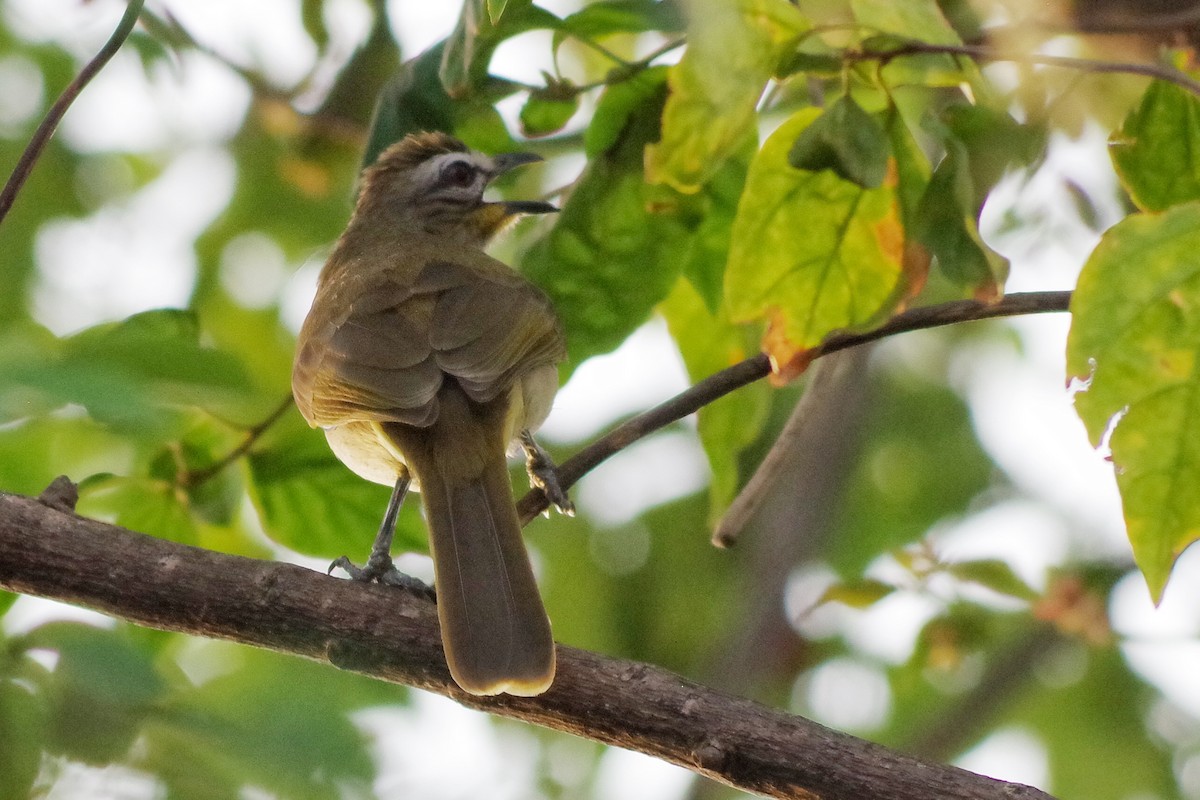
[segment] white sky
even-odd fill
[[[58,134],[80,150],[158,150],[167,166],[160,179],[83,219],[56,220],[39,235],[36,314],[54,330],[64,332],[149,308],[186,303],[194,264],[191,242],[226,204],[235,182],[234,164],[218,145],[238,127],[250,100],[241,82],[206,57],[187,56],[176,71],[160,70],[148,81],[135,55],[122,51],[80,97]],[[1013,321],[1025,355],[1019,358],[1006,349],[970,349],[956,355],[956,382],[970,404],[981,441],[1027,496],[948,525],[935,536],[943,554],[952,558],[1005,557],[1032,583],[1068,552],[1128,558],[1111,466],[1091,449],[1063,384],[1066,315]],[[513,726],[493,727],[483,716],[429,697],[407,708],[366,713],[359,722],[377,734],[385,768],[379,787],[422,797],[520,797],[536,764],[537,740]],[[984,236],[1014,261],[1009,291],[1070,288],[1097,235],[1076,222],[1062,179],[1067,176],[1098,198],[1114,196],[1103,131],[1091,129],[1078,142],[1057,138],[1049,164],[1029,185],[1009,180],[993,193],[983,220]],[[1194,719],[1200,717],[1200,615],[1200,554],[1183,557],[1160,608],[1152,609],[1140,577],[1132,574],[1113,594],[1111,612],[1131,663]],[[640,329],[618,352],[585,363],[561,393],[545,432],[551,439],[573,440],[675,394],[687,384],[680,360],[661,323]],[[193,34],[232,60],[267,70],[268,78],[286,87],[308,72],[317,56],[294,15],[295,0],[150,0],[175,14]],[[708,481],[707,468],[694,436],[686,432],[655,436],[585,478],[576,493],[578,502],[602,523],[618,524],[654,504],[696,491]],[[798,703],[823,722],[869,731],[891,703],[876,663],[848,661],[827,664],[798,682]],[[125,5],[117,0],[9,0],[0,11],[25,36],[64,42],[84,60],[107,38]],[[937,609],[913,595],[865,612],[837,612],[834,627],[881,664],[906,659],[921,621]],[[242,285],[231,266],[231,290],[264,303],[282,291],[288,309],[305,310],[321,254],[297,274],[268,239],[251,235],[230,246],[226,260],[254,260],[270,266],[262,283]],[[685,790],[687,772],[633,754],[615,750],[602,761],[599,798],[670,798]],[[1001,777],[1038,782],[1047,770],[1037,741],[1024,731],[1001,731],[960,759],[964,766]],[[389,4],[396,33],[410,57],[450,32],[459,3],[395,0]],[[0,58],[0,133],[34,113],[44,92],[21,59]],[[493,71],[533,83],[549,65],[544,34],[531,34],[500,48]],[[363,0],[335,0],[328,4],[335,58],[345,58],[365,30],[368,18]],[[1012,206],[1044,223],[1037,238],[998,234],[999,218]],[[466,737],[481,754],[468,770],[438,760],[439,742]],[[919,360],[920,337],[889,342],[881,356]],[[131,180],[116,167],[89,179],[118,188]],[[1099,209],[1109,225],[1122,213],[1114,199]],[[578,5],[564,0],[542,4],[561,14]]]

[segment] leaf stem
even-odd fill
[[[265,419],[247,429],[243,441],[224,456],[213,463],[201,469],[189,470],[183,473],[178,480],[179,486],[192,487],[203,483],[217,475],[228,466],[247,453],[257,440],[292,407],[293,399],[289,393],[283,400]]]
[[[107,64],[124,43],[132,31],[144,4],[144,0],[129,0],[126,10],[113,33],[96,55],[85,65],[77,76],[63,91],[38,126],[0,194],[0,223],[2,223],[41,154],[69,107],[95,75]]]
[[[646,436],[697,411],[706,405],[742,387],[768,376],[772,371],[769,357],[762,352],[702,380],[673,398],[625,422],[559,465],[557,474],[564,491],[605,460]],[[977,320],[1038,313],[1069,311],[1070,291],[1012,293],[997,302],[988,303],[972,300],[961,300],[912,309],[896,315],[879,327],[866,332],[833,334],[810,351],[811,360],[839,351],[907,332]],[[547,508],[547,500],[538,488],[521,498],[516,507],[523,525]]]

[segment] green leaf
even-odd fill
[[[116,524],[134,531],[187,544],[198,544],[198,530],[188,506],[184,491],[166,481],[149,478],[114,476],[96,476],[80,484],[81,493],[78,510],[82,515],[111,520]]]
[[[722,0],[718,3],[692,0],[684,5],[689,12],[688,47],[681,61],[670,69],[671,94],[663,113],[661,140],[647,149],[647,180],[667,185],[683,193],[695,193],[744,140],[745,135],[756,125],[755,108],[767,82],[783,56],[809,27],[805,18],[787,0]]]
[[[1200,396],[1200,202],[1177,206],[1159,215],[1133,215],[1108,230],[1084,267],[1071,303],[1072,323],[1067,346],[1067,375],[1086,382],[1086,389],[1075,395],[1075,406],[1095,446],[1108,439],[1133,553],[1154,598],[1159,600],[1177,555],[1200,536]]]
[[[412,132],[437,130],[453,132],[469,145],[487,152],[502,152],[511,149],[512,141],[494,107],[494,103],[518,91],[520,87],[499,80],[490,81],[471,98],[455,101],[446,91],[439,76],[439,69],[444,57],[446,45],[444,40],[418,56],[403,63],[381,92],[376,103],[368,143],[363,153],[362,165],[370,165],[386,147]]]
[[[865,189],[872,189],[881,185],[886,174],[890,147],[884,128],[848,95],[843,95],[802,131],[789,152],[788,162],[797,169],[817,172],[828,169],[841,178],[856,184]]]
[[[943,14],[936,0],[908,0],[898,3],[891,0],[851,0],[851,9],[858,24],[873,32],[917,39],[932,44],[961,44],[960,39]]]
[[[842,74],[845,65],[842,57],[837,54],[829,53],[811,53],[799,51],[787,57],[785,61],[777,68],[777,77],[787,77],[800,73],[810,76],[833,78]]]
[[[47,690],[50,701],[50,745],[52,749],[87,763],[104,764],[125,755],[136,737],[141,725],[164,694],[166,685],[154,666],[152,654],[123,633],[71,622],[56,622],[43,625],[21,639],[26,649],[53,649],[59,656]]]
[[[488,81],[488,67],[495,48],[507,38],[535,29],[556,29],[562,21],[551,13],[533,4],[531,0],[506,0],[502,17],[493,18],[487,7],[492,0],[465,0],[456,28],[445,42],[439,69],[440,80],[449,96],[458,99],[484,88]]]
[[[21,672],[29,661],[14,654],[0,657],[0,798],[22,798],[31,796],[31,787],[38,774],[47,732],[47,712],[45,698],[38,690],[38,686]],[[6,607],[5,598],[16,598],[14,594],[0,593],[0,615]]]
[[[875,579],[863,578],[858,580],[836,583],[829,587],[821,596],[819,603],[837,602],[856,609],[865,609],[886,598],[896,591],[896,587]]]
[[[501,18],[507,5],[508,0],[487,0],[488,18],[493,25],[497,24]]]
[[[578,109],[578,93],[571,84],[552,82],[545,88],[531,92],[519,115],[522,133],[528,137],[544,136],[562,129],[574,115]]]
[[[712,471],[710,490],[710,520],[715,520],[729,507],[740,486],[739,456],[746,447],[757,439],[766,420],[769,403],[769,387],[760,381],[708,404],[698,412],[698,432]],[[754,350],[745,330],[731,324],[725,316],[715,316],[691,282],[681,279],[659,307],[679,348],[691,380],[697,381],[748,357]]]
[[[639,73],[630,79],[610,85],[605,89],[598,102],[590,123],[584,135],[584,152],[590,160],[614,148],[634,113],[646,104],[662,94],[667,75],[667,67],[653,67]]]
[[[827,171],[813,172],[795,169],[787,161],[793,142],[821,113],[815,109],[805,109],[788,120],[769,138],[752,164],[734,225],[725,282],[725,297],[734,323],[768,319],[771,323],[765,346],[783,372],[832,331],[866,326],[891,314],[906,288],[902,265],[904,234],[899,221],[895,189],[886,185],[868,191]]]
[[[1147,89],[1140,106],[1127,117],[1120,130],[1113,134],[1109,144],[1111,157],[1122,184],[1139,208],[1149,211],[1160,211],[1177,204],[1200,199],[1200,99],[1182,87],[1163,81],[1154,81]]]
[[[301,19],[304,29],[317,47],[318,51],[324,51],[329,44],[329,31],[324,18],[324,0],[301,0]]]
[[[97,326],[60,341],[36,329],[10,330],[0,361],[5,401],[0,410],[12,417],[38,415],[72,402],[87,408],[92,417],[122,431],[149,438],[159,436],[178,423],[180,409],[192,406],[233,414],[254,401],[254,393],[248,375],[234,356],[201,345],[195,318],[189,311],[163,310],[138,314],[121,322]]]
[[[965,101],[950,104],[939,112],[948,134],[964,146],[973,190],[971,209],[976,217],[993,188],[1011,169],[1036,168],[1044,158],[1048,139],[1046,128],[1036,123],[1018,123],[1008,112]]]
[[[677,4],[673,2],[661,2],[657,0],[610,0],[606,2],[593,2],[563,19],[560,28],[555,31],[552,48],[555,52],[564,40],[572,36],[593,40],[620,33],[641,33],[651,31],[680,31],[684,26],[684,19]]]
[[[418,56],[403,63],[378,96],[371,125],[369,138],[363,154],[363,166],[371,164],[386,147],[413,132],[431,130],[453,130],[454,119],[451,100],[440,80],[438,73],[446,42],[440,42]]]
[[[885,52],[912,40],[932,44],[961,45],[960,38],[943,14],[936,0],[906,0],[900,3],[889,0],[850,0],[855,19],[862,28],[879,35],[867,37],[862,44],[864,49]],[[968,60],[942,54],[919,54],[893,59],[882,68],[882,83],[889,87],[909,85],[956,86],[967,80],[977,83],[978,71]],[[864,65],[873,71],[875,65]]]
[[[307,427],[297,412],[291,411],[261,441],[248,458],[249,494],[258,511],[265,532],[275,541],[301,553],[332,558],[347,554],[354,558],[365,557],[384,514],[391,489],[367,481],[357,476],[335,458],[321,432]],[[397,527],[396,547],[419,551],[425,549],[423,530],[417,510],[417,498],[413,494],[406,502]]]
[[[205,642],[195,649],[208,664],[220,664],[220,672],[196,686],[186,684],[173,693],[143,732],[132,766],[152,772],[166,784],[169,797],[238,797],[248,785],[278,797],[329,799],[372,796],[368,786],[374,770],[367,737],[350,718],[350,712],[364,707],[394,704],[404,696],[402,689],[301,659],[224,643]]]
[[[1026,582],[1017,575],[1009,563],[1001,559],[986,559],[982,560],[952,563],[945,566],[945,571],[962,581],[976,583],[1000,594],[1028,601],[1037,600],[1038,594]]]
[[[894,105],[889,110],[885,119],[885,127],[897,175],[897,196],[905,231],[912,236],[921,200],[927,188],[932,172],[930,163],[898,109]]]
[[[0,797],[17,798],[32,796],[31,788],[39,772],[45,733],[45,714],[40,702],[26,688],[7,680],[0,680]]]
[[[722,310],[724,277],[738,205],[745,186],[749,165],[757,151],[757,136],[749,133],[739,152],[735,152],[708,181],[700,193],[693,195],[677,196],[681,215],[686,218],[690,234],[685,242],[683,273],[703,299],[710,313],[715,316],[727,316]]]
[[[570,366],[576,366],[589,356],[612,349],[645,320],[654,306],[666,296],[683,266],[685,230],[675,215],[675,208],[649,208],[651,198],[643,176],[643,154],[646,144],[656,139],[665,86],[659,84],[658,91],[644,96],[641,104],[630,113],[611,150],[594,156],[562,208],[553,228],[530,248],[520,262],[527,276],[546,291],[567,328]]]
[[[946,156],[935,169],[917,208],[910,235],[924,246],[935,259],[939,274],[947,279],[958,291],[982,298],[993,298],[999,295],[1008,270],[1008,262],[984,243],[979,233],[974,205],[974,187],[966,163],[968,158],[962,145],[950,141]]]

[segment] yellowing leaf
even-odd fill
[[[735,220],[725,280],[725,296],[733,322],[771,320],[765,345],[782,375],[804,367],[804,353],[834,331],[862,327],[885,317],[894,309],[906,286],[903,266],[904,236],[891,177],[881,187],[867,190],[828,171],[812,172],[793,168],[787,157],[798,136],[821,112],[806,108],[787,121],[768,140],[752,164]]]
[[[1200,203],[1192,202],[1158,215],[1135,215],[1109,229],[1083,269],[1071,306],[1073,316],[1067,351],[1068,375],[1090,382],[1074,399],[1093,444],[1099,445],[1114,422],[1109,442],[1133,553],[1155,599],[1160,598],[1175,559],[1190,544],[1200,538]]]
[[[685,193],[694,193],[721,165],[724,159],[733,153],[755,123],[755,108],[766,83],[784,54],[809,25],[799,12],[784,0],[693,0],[685,4],[689,13],[687,53],[671,70],[669,78],[671,93],[663,114],[661,141],[647,148],[647,181],[665,184]]]

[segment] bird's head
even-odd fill
[[[519,215],[556,212],[556,206],[540,201],[485,201],[482,194],[492,180],[518,166],[542,160],[540,156],[530,153],[513,153],[490,156],[470,150],[460,141],[444,133],[431,132],[410,135],[384,150],[375,163],[364,171],[357,211],[358,215],[382,213],[404,225],[466,244],[482,246]]]

